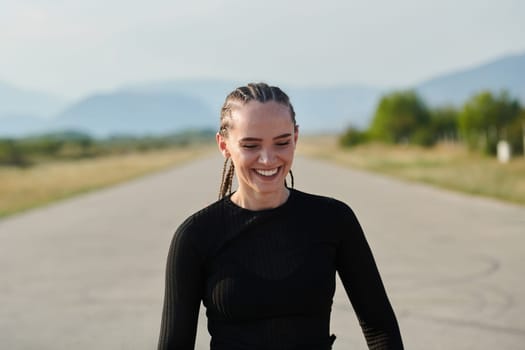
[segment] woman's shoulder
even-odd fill
[[[205,235],[217,228],[222,217],[224,202],[223,200],[218,200],[202,208],[185,218],[178,227],[175,233],[178,236],[200,236],[196,239],[206,239],[201,235]]]
[[[353,211],[348,204],[341,200],[336,198],[324,195],[309,193],[294,189],[293,192],[296,198],[298,203],[302,206],[306,206],[311,207],[316,210],[337,211]]]
[[[294,210],[296,215],[301,218],[302,222],[307,226],[316,227],[318,224],[330,229],[322,230],[326,234],[331,232],[334,234],[347,234],[355,231],[355,229],[360,227],[358,220],[353,210],[348,204],[341,200],[328,196],[297,191],[295,189],[294,196],[296,205]]]

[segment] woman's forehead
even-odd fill
[[[274,124],[278,123],[281,124],[293,123],[291,113],[289,107],[280,103],[272,101],[262,103],[257,101],[251,101],[246,104],[232,110],[231,116],[234,123],[239,125],[243,124],[250,125],[255,124],[259,125],[264,124]]]
[[[231,134],[240,139],[249,138],[268,139],[272,139],[286,135],[293,135],[294,131],[294,126],[289,116],[277,116],[262,117],[247,117],[233,118],[233,123],[231,127]]]

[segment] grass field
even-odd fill
[[[325,137],[304,137],[299,144],[297,153],[334,161],[343,165],[385,174],[407,180],[421,182],[444,188],[471,194],[495,198],[502,200],[525,205],[525,160],[523,156],[513,158],[510,163],[502,164],[495,158],[469,152],[462,146],[451,144],[444,144],[429,149],[412,146],[390,146],[375,144],[364,145],[352,148],[338,148],[336,136]]]
[[[47,162],[27,168],[5,167],[0,167],[0,218],[12,214],[81,193],[108,186],[134,178],[178,164],[195,158],[211,151],[211,146],[196,146],[189,148],[174,148],[162,150],[107,156],[98,158],[56,162]]]
[[[421,182],[466,193],[490,197],[525,205],[525,157],[515,158],[509,163],[501,164],[494,158],[470,153],[460,146],[454,145],[441,145],[431,149],[409,146],[388,146],[374,144],[345,149],[338,147],[336,136],[324,137],[301,137],[298,148],[298,154],[320,158],[336,162],[343,165],[381,173],[407,180]],[[75,195],[115,184],[175,165],[214,151],[214,146],[208,145],[198,147],[170,149],[73,161],[49,162],[26,168],[0,167],[0,218],[22,211]]]

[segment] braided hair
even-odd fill
[[[226,138],[231,127],[231,113],[234,108],[243,106],[252,101],[257,101],[263,103],[273,101],[289,107],[291,119],[295,127],[297,127],[295,116],[295,112],[288,96],[278,87],[269,85],[265,83],[251,83],[245,86],[239,87],[233,91],[227,96],[221,109],[219,134]],[[221,183],[219,194],[220,199],[231,193],[235,168],[233,163],[230,158],[226,158],[223,168]],[[294,179],[292,171],[290,169],[291,187],[294,188]],[[285,186],[289,186],[285,179]]]

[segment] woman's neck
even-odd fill
[[[255,211],[259,210],[272,209],[280,206],[286,202],[289,196],[290,192],[288,188],[284,187],[281,192],[275,193],[265,193],[263,194],[255,192],[250,193],[239,188],[231,197],[231,201],[237,205],[241,207],[246,209]]]

